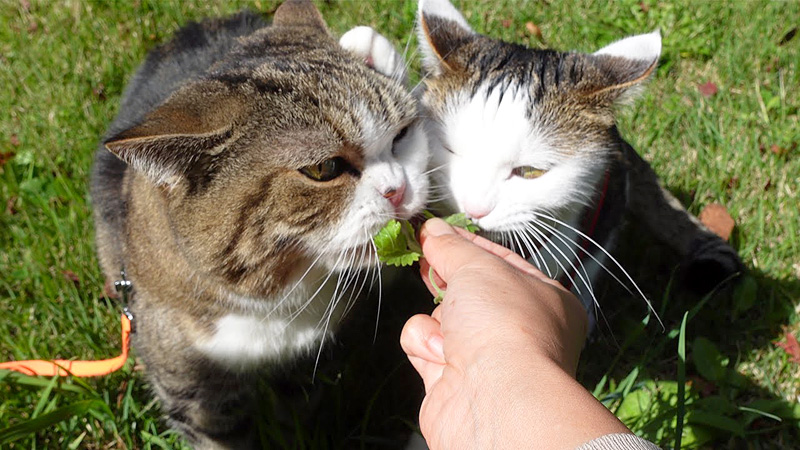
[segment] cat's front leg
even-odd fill
[[[668,245],[684,260],[685,284],[692,290],[705,294],[732,276],[744,272],[744,266],[735,249],[708,229],[694,216],[665,188],[661,184],[657,176],[648,163],[641,158],[631,146],[624,143],[623,148],[624,157],[629,167],[629,200],[628,209],[630,213],[649,228],[656,238]]]
[[[194,348],[184,328],[178,325],[179,321],[164,314],[159,315],[161,320],[154,320],[145,313],[137,316],[137,327],[133,344],[145,365],[150,386],[160,401],[170,427],[180,432],[195,449],[240,449],[257,448],[254,418],[255,393],[258,377],[254,370],[244,371],[234,371],[210,359]]]

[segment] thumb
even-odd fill
[[[420,233],[420,240],[425,259],[434,269],[439,277],[446,282],[458,271],[465,266],[478,262],[485,258],[493,259],[491,254],[474,244],[459,233],[450,225],[438,218],[434,218],[427,221],[423,226]]]

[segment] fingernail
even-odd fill
[[[444,360],[443,347],[443,337],[440,335],[432,335],[427,339],[427,343],[429,347],[434,354]]]
[[[443,220],[436,218],[434,218],[427,221],[424,229],[427,234],[433,236],[437,236],[449,234],[455,234],[455,232],[451,226]]]

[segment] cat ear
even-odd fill
[[[309,26],[321,29],[327,31],[327,26],[321,14],[314,4],[309,0],[287,0],[279,6],[275,12],[273,19],[273,25],[278,26]]]
[[[447,0],[419,0],[418,9],[418,38],[423,57],[423,68],[434,76],[440,75],[444,70],[454,69],[452,59],[456,49],[474,37],[475,33],[470,27],[461,13]]]
[[[594,53],[594,55],[606,55],[620,57],[628,59],[649,61],[654,62],[658,60],[662,49],[660,30],[649,33],[631,36],[614,42],[602,48]]]
[[[236,96],[217,82],[198,82],[181,89],[175,93],[146,117],[142,123],[126,130],[105,141],[104,146],[134,169],[145,174],[156,184],[173,184],[207,156],[213,156],[222,152],[232,135],[231,125],[234,118],[240,116],[244,108]]]
[[[655,70],[662,49],[660,30],[650,33],[631,36],[615,42],[600,49],[593,54],[596,63],[610,78],[610,83],[599,89],[595,93],[605,92],[617,94],[617,102],[624,102],[635,98],[642,89],[642,82],[648,79]]]
[[[341,37],[339,41],[341,47],[357,55],[357,57],[362,58],[368,66],[406,86],[407,80],[406,66],[402,56],[396,50],[389,40],[370,27],[366,26],[359,26],[350,30]]]

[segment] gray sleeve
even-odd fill
[[[651,442],[641,438],[632,434],[609,434],[595,439],[580,446],[575,450],[660,450],[660,448]]]

